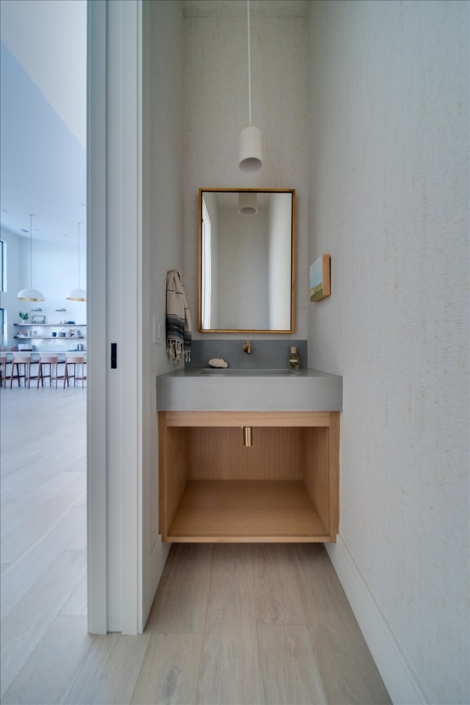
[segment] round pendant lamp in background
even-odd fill
[[[240,215],[249,216],[255,215],[257,212],[257,194],[250,192],[239,192],[239,205],[238,212]]]
[[[78,288],[72,290],[67,294],[66,299],[68,300],[80,302],[86,302],[86,291],[80,288],[80,227],[81,223],[78,223]]]
[[[44,295],[38,290],[32,288],[33,276],[33,269],[32,232],[32,222],[33,214],[30,214],[30,284],[30,288],[26,288],[22,290],[18,293],[17,298],[20,300],[38,302],[45,300]]]
[[[248,46],[248,87],[249,109],[249,119],[248,126],[241,131],[239,139],[239,166],[241,170],[247,173],[254,173],[260,170],[263,164],[263,152],[261,131],[252,125],[251,94],[251,44],[250,11],[250,0],[247,0],[247,24]]]

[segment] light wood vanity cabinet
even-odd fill
[[[339,412],[198,412],[160,411],[159,415],[159,529],[164,542],[330,542],[336,540],[339,516]],[[242,426],[251,426],[253,430],[253,446],[243,446]]]

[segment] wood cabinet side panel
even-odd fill
[[[188,439],[189,429],[183,428],[168,428],[166,412],[159,412],[159,531],[162,536],[162,540],[167,540],[168,532],[184,492],[188,480],[189,462],[189,444]]]
[[[329,534],[330,516],[329,503],[330,499],[329,464],[329,428],[311,428],[309,429],[303,429],[303,481],[311,500],[314,504],[323,523]]]
[[[173,428],[168,430],[167,465],[167,486],[168,490],[167,501],[167,531],[172,523],[182,498],[188,480],[189,468],[189,429],[183,428]]]
[[[330,488],[329,495],[330,522],[329,523],[330,541],[335,542],[339,529],[340,495],[340,412],[330,412],[331,419],[329,431],[329,484]]]
[[[164,539],[168,526],[166,516],[166,498],[167,494],[166,477],[167,473],[166,462],[167,434],[166,417],[166,412],[158,412],[158,478],[159,532]]]

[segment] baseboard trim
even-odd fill
[[[407,659],[395,637],[343,539],[338,534],[336,543],[326,544],[328,553],[373,657],[392,701],[396,705],[426,705],[430,703],[416,677]]]

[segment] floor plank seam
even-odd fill
[[[56,518],[46,531],[22,553],[13,561],[11,565],[15,565],[19,561],[23,560],[26,555],[32,550],[36,548],[53,530],[67,515],[70,511],[76,504],[79,498],[77,498],[72,501],[62,513],[56,517]],[[83,497],[83,493],[79,496]]]

